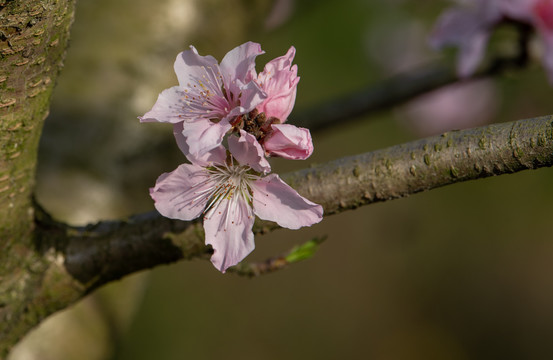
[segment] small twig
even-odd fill
[[[326,240],[327,236],[320,236],[312,239],[291,249],[287,254],[285,254],[267,259],[265,261],[252,263],[243,262],[228,269],[227,271],[241,276],[256,277],[280,270],[285,268],[289,265],[312,257],[320,245]]]

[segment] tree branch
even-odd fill
[[[326,216],[376,202],[394,199],[454,183],[553,165],[553,119],[550,115],[538,118],[492,125],[480,128],[452,132],[372,152],[345,158],[285,175],[284,179],[301,194],[324,207]],[[203,229],[198,221],[186,222],[172,220],[161,217],[156,211],[132,217],[125,221],[109,221],[78,228],[58,223],[44,215],[37,219],[41,249],[43,253],[54,249],[64,257],[64,265],[67,275],[84,285],[85,293],[105,283],[130,273],[157,265],[195,257],[208,258],[212,250],[204,245]],[[264,233],[279,228],[275,223],[264,221],[257,221],[253,229],[256,234]]]

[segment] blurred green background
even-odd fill
[[[400,200],[369,206],[324,219],[321,224],[298,231],[281,230],[256,238],[256,250],[247,260],[265,259],[315,236],[328,234],[328,239],[312,259],[260,278],[248,279],[218,273],[207,261],[184,262],[139,273],[100,289],[73,307],[51,317],[19,344],[10,360],[127,359],[533,359],[553,358],[553,237],[553,171],[544,169],[450,186]],[[268,60],[284,54],[291,44],[296,47],[300,78],[295,113],[432,61],[454,62],[454,51],[436,52],[429,48],[426,41],[434,20],[449,3],[444,1],[384,0],[309,0],[156,0],[79,0],[64,70],[60,77],[42,139],[37,197],[57,218],[75,224],[122,217],[154,209],[147,190],[161,173],[171,171],[185,159],[173,142],[171,125],[163,124],[139,124],[137,118],[151,108],[161,90],[177,84],[172,67],[176,54],[194,44],[200,53],[221,59],[227,51],[248,40],[259,42],[267,54],[258,58],[258,72]],[[536,60],[528,68],[484,81],[477,90],[461,91],[459,97],[437,94],[313,134],[315,154],[305,162],[274,161],[274,170],[284,172],[412,140],[438,131],[441,116],[456,118],[450,128],[469,127],[488,122],[501,122],[553,113],[553,90]],[[495,34],[489,51],[511,51],[514,36],[508,29]],[[533,52],[539,56],[539,42],[533,42]],[[478,106],[473,94],[486,101]]]

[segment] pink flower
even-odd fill
[[[211,245],[214,250],[211,260],[215,267],[224,273],[228,267],[235,265],[248,255],[255,247],[252,229],[255,215],[263,219],[273,221],[283,227],[294,229],[318,223],[322,218],[323,211],[322,207],[302,197],[275,174],[264,175],[270,171],[270,167],[259,144],[253,136],[241,130],[241,137],[231,135],[228,139],[228,144],[231,155],[227,155],[222,147],[215,148],[208,161],[204,159],[198,159],[190,164],[183,164],[171,173],[162,174],[158,179],[155,186],[150,189],[150,194],[154,200],[156,209],[164,216],[175,219],[190,220],[203,215],[206,243]]]
[[[267,63],[263,71],[257,76],[257,82],[267,95],[261,104],[257,107],[257,111],[265,116],[268,121],[262,143],[264,149],[269,156],[277,156],[289,159],[300,160],[306,159],[312,154],[313,146],[309,130],[289,125],[282,125],[290,114],[294,106],[299,78],[297,74],[297,65],[291,65],[295,54],[295,48],[291,46],[286,54]]]
[[[313,143],[308,129],[298,128],[292,125],[284,124],[292,111],[295,101],[299,79],[297,75],[297,65],[291,65],[295,54],[295,48],[291,46],[286,54],[272,60],[266,64],[264,69],[260,74],[255,76],[255,81],[264,92],[266,96],[262,102],[252,112],[237,117],[232,123],[236,128],[240,128],[253,135],[263,147],[267,156],[277,156],[289,159],[300,160],[308,158],[313,150]]]
[[[535,28],[543,41],[545,49],[543,57],[543,63],[551,82],[553,83],[553,0],[465,0],[468,6],[454,8],[446,11],[439,19],[434,29],[430,39],[432,45],[438,48],[449,45],[459,47],[458,64],[458,73],[460,77],[467,77],[473,74],[484,55],[486,46],[491,32],[502,20],[509,20],[529,24]]]
[[[180,85],[165,90],[160,94],[152,109],[139,119],[144,122],[156,121],[182,125],[182,133],[178,135],[183,137],[192,156],[199,157],[220,145],[226,133],[232,128],[229,121],[240,115],[250,112],[265,99],[266,95],[254,80],[257,76],[255,69],[255,57],[263,53],[259,44],[248,42],[235,48],[227,53],[219,65],[212,56],[200,56],[194,47],[179,54],[174,64],[174,68]]]
[[[206,157],[210,151],[220,146],[227,133],[243,130],[247,133],[252,134],[264,148],[266,156],[279,156],[291,159],[306,159],[311,153],[313,148],[311,138],[307,129],[298,129],[287,131],[297,133],[289,139],[297,139],[296,143],[282,148],[277,152],[265,147],[264,142],[281,130],[273,131],[273,124],[280,124],[286,121],[294,106],[299,78],[297,74],[297,66],[292,64],[296,49],[292,46],[286,54],[267,63],[263,71],[258,75],[255,69],[255,58],[263,52],[259,44],[249,42],[235,48],[225,55],[220,64],[211,56],[200,56],[194,47],[178,55],[174,66],[180,85],[162,91],[152,109],[139,119],[144,122],[154,121],[174,123],[174,134],[181,150],[190,158],[199,159]]]

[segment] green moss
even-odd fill
[[[451,166],[450,169],[450,173],[451,177],[455,178],[459,177],[459,170],[453,166]]]
[[[430,165],[431,163],[429,154],[425,154],[423,158],[424,158],[424,162],[426,165]]]
[[[487,143],[487,139],[485,137],[481,137],[478,143],[478,145],[481,150],[485,150],[486,148]]]
[[[361,173],[360,167],[357,165],[356,165],[353,170],[353,174],[357,179],[360,175]]]

